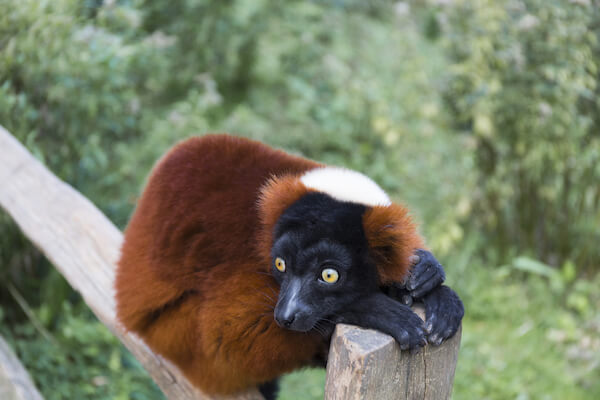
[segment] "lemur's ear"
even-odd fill
[[[381,284],[388,284],[394,282],[403,282],[410,268],[409,257],[414,253],[415,249],[423,247],[423,239],[416,233],[416,227],[405,207],[394,203],[388,206],[376,206],[368,209],[363,216],[363,224],[365,233],[369,246],[370,253],[376,265]]]
[[[285,210],[304,195],[310,191],[300,180],[300,176],[292,174],[275,177],[271,177],[261,188],[258,203],[258,208],[261,225],[259,234],[258,249],[260,255],[263,260],[270,260],[270,254],[273,243],[273,235],[275,226],[278,220]]]

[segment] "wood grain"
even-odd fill
[[[460,344],[461,333],[460,329],[454,336],[439,346],[428,345],[416,353],[401,351],[398,345],[392,337],[382,333],[349,325],[339,324],[336,328],[329,351],[325,396],[325,400],[413,400],[417,399],[436,400],[445,400],[451,397],[454,375]],[[424,319],[423,309],[418,307],[414,310]]]
[[[5,400],[43,400],[43,398],[36,388],[27,372],[16,357],[4,339],[0,336],[0,399]]]

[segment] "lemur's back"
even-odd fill
[[[116,281],[117,312],[119,319],[127,328],[139,334],[155,350],[180,365],[188,377],[199,386],[211,392],[229,392],[273,378],[308,361],[317,345],[311,336],[281,329],[274,322],[265,305],[277,297],[277,289],[270,277],[260,272],[268,268],[256,249],[259,221],[256,205],[260,189],[271,176],[286,173],[298,173],[317,167],[317,163],[274,150],[260,143],[224,135],[211,135],[200,138],[193,138],[179,144],[160,160],[153,171],[126,230]],[[247,363],[247,376],[231,376],[232,365]],[[248,353],[249,346],[257,353],[254,357]],[[248,331],[256,328],[261,336]]]
[[[128,241],[138,241],[138,235],[145,239],[145,243],[135,243],[138,250],[140,244],[148,250],[151,263],[163,273],[181,275],[180,264],[184,260],[186,273],[235,259],[247,259],[253,255],[250,249],[258,227],[257,202],[259,190],[270,176],[286,172],[299,173],[306,169],[314,168],[317,164],[272,149],[260,143],[229,136],[211,135],[200,138],[190,139],[178,145],[161,160],[153,172],[147,187],[129,224],[124,249],[124,255],[129,248]],[[174,261],[179,271],[172,271]],[[207,264],[198,266],[199,260]]]

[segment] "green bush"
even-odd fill
[[[598,82],[600,61],[598,42],[599,12],[589,1],[531,0],[474,1],[456,0],[440,11],[447,51],[452,63],[444,93],[456,129],[467,137],[474,151],[477,188],[472,197],[473,211],[468,221],[482,228],[493,250],[506,261],[517,252],[524,252],[553,265],[573,262],[583,270],[596,268],[600,255],[598,222],[600,217],[600,139]]]
[[[0,53],[0,119],[5,127],[24,143],[58,175],[98,202],[111,217],[125,217],[130,210],[119,209],[124,192],[119,192],[120,182],[115,182],[114,166],[118,161],[111,149],[116,143],[128,142],[140,136],[139,120],[146,101],[150,101],[151,76],[160,76],[161,63],[156,44],[150,40],[136,40],[112,32],[107,25],[117,25],[117,21],[98,15],[96,20],[91,20],[80,14],[80,2],[72,0],[44,1],[1,1],[0,6],[5,11],[0,16]],[[129,21],[123,17],[118,23],[130,23],[130,30],[136,27],[136,19],[131,16]],[[131,8],[131,13],[134,17],[137,12]]]
[[[100,322],[92,320],[89,310],[82,309],[76,310],[68,303],[62,303],[60,320],[51,334],[42,335],[29,323],[11,325],[10,332],[4,328],[0,329],[0,333],[9,340],[18,356],[34,379],[36,386],[41,389],[45,399],[51,400],[72,399],[91,399],[89,398],[124,400],[128,399],[147,400],[163,398],[161,392],[149,379],[137,361]],[[47,310],[43,305],[36,314],[42,319]]]
[[[120,162],[112,148],[118,143],[130,143],[140,137],[139,121],[145,101],[150,101],[153,79],[160,76],[160,59],[155,42],[120,33],[124,29],[134,30],[137,11],[127,6],[109,7],[97,11],[92,19],[91,9],[74,0],[40,1],[0,1],[0,123],[22,142],[55,173],[76,187],[97,204],[114,220],[122,224],[131,210],[123,181],[118,171]],[[157,392],[141,369],[101,324],[94,320],[70,287],[20,233],[7,215],[0,213],[0,301],[3,309],[2,334],[10,338],[19,355],[33,375],[46,398],[90,398],[94,394],[101,398],[153,398]],[[32,312],[58,340],[52,344],[38,334],[6,288],[13,286],[22,292]]]
[[[597,290],[600,279],[573,281],[574,277],[569,271],[560,271],[530,259],[520,258],[512,264],[503,266],[491,265],[475,254],[477,248],[487,241],[480,236],[471,235],[460,253],[454,253],[447,261],[452,271],[449,275],[449,285],[459,292],[466,306],[466,313],[453,393],[453,399],[594,399],[600,396],[600,383],[597,378],[600,363],[600,294]]]
[[[441,127],[444,123],[441,101],[437,95],[433,76],[442,71],[445,62],[440,51],[420,35],[416,24],[407,15],[384,21],[368,12],[364,14],[350,4],[349,9],[313,2],[290,2],[284,7],[271,7],[264,2],[231,2],[231,11],[241,15],[259,14],[257,25],[246,34],[254,36],[253,57],[246,62],[252,78],[245,87],[243,102],[228,93],[229,81],[239,79],[215,74],[203,62],[195,61],[198,71],[205,71],[196,78],[184,97],[163,108],[160,118],[148,113],[141,123],[147,135],[140,149],[125,163],[127,171],[136,172],[138,182],[156,158],[176,140],[204,131],[225,131],[261,140],[278,147],[329,163],[358,169],[373,177],[394,195],[412,205],[432,240],[432,245],[447,252],[462,236],[456,218],[464,209],[466,193],[459,193],[448,183],[455,182],[464,187],[469,187],[468,157],[461,157],[460,141]],[[201,19],[195,20],[176,20],[176,26],[193,23],[193,27],[175,29],[168,23],[169,34],[192,31]],[[170,2],[153,2],[152,15],[168,16]],[[402,54],[402,57],[386,56],[386,53]],[[131,152],[130,146],[121,146],[124,152]]]

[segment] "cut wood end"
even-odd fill
[[[333,337],[338,338],[344,341],[345,345],[351,347],[353,352],[354,352],[358,355],[371,353],[387,346],[392,346],[395,344],[395,340],[390,336],[384,333],[371,329],[362,328],[354,325],[342,324],[337,324]],[[425,309],[423,305],[418,303],[411,307],[414,312],[425,322]]]
[[[345,346],[351,349],[351,352],[354,356],[359,357],[372,353],[388,346],[393,346],[394,340],[391,336],[372,329],[368,329],[352,325],[342,324],[337,324],[333,337],[342,341]]]
[[[451,397],[453,381],[461,337],[461,328],[455,335],[438,346],[428,345],[416,352],[401,351],[399,346],[391,336],[377,331],[350,325],[338,324],[332,337],[328,360],[325,400],[365,400],[369,399],[388,400],[408,400],[417,398],[428,400],[445,400]],[[423,306],[417,306],[412,308],[422,319],[425,315]]]

